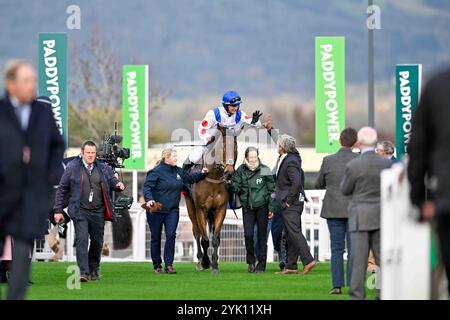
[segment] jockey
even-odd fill
[[[193,150],[193,151],[183,165],[183,169],[188,170],[195,164],[199,163],[204,153],[208,149],[207,144],[211,142],[217,131],[216,127],[218,123],[232,132],[236,137],[242,131],[243,127],[248,126],[257,128],[261,128],[262,125],[259,119],[262,115],[259,110],[254,112],[252,116],[248,116],[245,112],[240,109],[240,105],[242,102],[240,95],[234,91],[228,91],[223,96],[222,101],[222,105],[208,111],[199,126],[198,131],[200,138],[204,145],[200,146]]]

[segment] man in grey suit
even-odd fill
[[[352,196],[350,204],[348,208],[349,220],[349,228],[351,243],[351,250],[350,267],[352,271],[349,291],[351,299],[365,299],[365,279],[368,261],[369,250],[371,249],[374,253],[376,264],[379,265],[380,257],[380,174],[382,170],[391,167],[391,161],[380,156],[375,153],[375,149],[377,141],[377,134],[374,128],[364,127],[358,131],[358,138],[357,145],[361,151],[361,155],[348,163],[340,187],[343,195]],[[379,295],[379,289],[376,294]]]
[[[357,133],[355,129],[351,128],[346,128],[341,132],[339,141],[342,147],[334,154],[325,157],[316,180],[315,189],[326,189],[326,193],[322,204],[321,217],[327,219],[331,243],[331,263],[332,283],[333,287],[329,294],[342,294],[341,288],[344,287],[344,263],[343,256],[345,249],[345,242],[347,238],[347,286],[349,286],[351,270],[349,266],[350,252],[350,237],[348,229],[348,217],[347,208],[350,200],[348,196],[343,196],[340,190],[340,184],[342,180],[347,163],[359,156],[351,150],[357,139]]]

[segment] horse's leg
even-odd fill
[[[202,249],[200,242],[200,233],[198,229],[198,225],[196,215],[196,209],[193,200],[190,195],[185,194],[185,200],[188,212],[188,214],[192,224],[192,227],[193,235],[196,241],[197,251],[198,264],[197,265],[197,270],[201,271],[204,268],[199,269],[199,265],[201,268],[201,262],[203,258],[203,254]]]
[[[200,208],[196,208],[196,213],[197,225],[199,234],[201,237],[201,247],[203,248],[203,252],[202,259],[198,262],[197,266],[197,270],[202,271],[200,270],[208,269],[210,266],[210,262],[207,251],[209,247],[209,240],[207,232],[207,212],[204,210]],[[198,245],[200,245],[198,241]]]
[[[214,218],[214,225],[212,239],[213,250],[212,259],[212,273],[219,273],[218,258],[218,249],[220,245],[220,234],[223,223],[226,215],[227,206],[225,203],[225,205],[219,208],[216,212]]]

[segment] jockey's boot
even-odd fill
[[[190,172],[191,169],[194,165],[194,163],[189,160],[191,159],[187,158],[185,162],[183,164],[182,168],[185,172],[186,171]]]
[[[190,173],[192,168],[194,165],[194,163],[190,161],[189,157],[188,157],[183,164],[182,168],[184,172],[185,171],[186,171]],[[189,196],[191,195],[191,189],[192,185],[191,185],[186,182],[184,182],[182,191]]]

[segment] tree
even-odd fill
[[[110,41],[107,46],[98,29],[92,29],[89,43],[82,45],[80,49],[75,45],[71,50],[71,59],[75,72],[75,77],[69,81],[69,145],[78,145],[88,138],[98,142],[102,141],[105,132],[111,133],[115,121],[119,122],[119,128],[121,128],[122,116],[121,110],[122,100],[122,67],[117,58],[113,45],[114,41]],[[169,92],[159,85],[152,78],[152,85],[149,90],[149,118],[158,109],[163,107]],[[137,61],[130,61],[130,64],[137,64]]]

